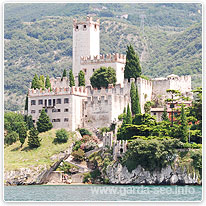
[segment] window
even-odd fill
[[[61,110],[59,109],[57,109],[57,112],[61,112]]]
[[[52,109],[52,112],[56,112],[56,109]]]
[[[54,98],[53,100],[53,106],[55,106],[56,105],[55,100]]]
[[[50,100],[49,98],[48,103],[51,107],[51,99]]]
[[[85,67],[83,70],[86,75],[87,70]]]
[[[31,105],[36,105],[36,101],[35,100],[31,100]]]
[[[45,107],[47,107],[47,100],[45,100]]]
[[[41,113],[41,110],[39,110],[39,113]]]
[[[35,110],[31,110],[32,115],[34,112],[35,114]]]
[[[38,100],[38,104],[41,105],[43,105],[43,100]]]
[[[93,73],[95,71],[94,67],[93,69]]]
[[[154,115],[156,115],[156,112],[154,112]]]
[[[33,120],[33,123],[35,123],[35,120]]]
[[[64,98],[64,103],[69,103],[69,99],[68,98]]]
[[[61,99],[57,99],[57,104],[61,104]]]
[[[64,108],[64,112],[68,112],[69,111],[67,107],[65,110]]]
[[[45,109],[46,114],[47,113],[47,109]]]
[[[64,118],[64,122],[68,122],[68,118]]]
[[[95,24],[94,28],[95,26],[95,29],[97,29],[97,25]]]
[[[84,25],[84,29],[86,29],[86,25]]]
[[[78,26],[76,26],[76,29],[78,29]]]
[[[54,109],[56,108],[52,109],[52,112],[61,112],[61,110],[59,109]]]
[[[56,119],[56,122],[60,122],[60,119]]]

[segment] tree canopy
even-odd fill
[[[81,70],[78,75],[78,80],[79,86],[85,86],[85,73]]]
[[[75,86],[75,82],[72,70],[70,70],[69,73],[69,79],[70,87]]]

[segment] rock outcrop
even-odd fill
[[[113,184],[126,184],[147,185],[184,185],[189,184],[193,185],[197,184],[201,184],[201,182],[200,178],[195,172],[193,173],[189,173],[185,167],[184,168],[178,167],[174,169],[170,166],[170,165],[160,171],[155,171],[151,172],[146,170],[139,165],[138,167],[130,172],[128,170],[126,166],[122,166],[121,164],[116,162],[113,166],[108,166],[106,173],[110,183]]]

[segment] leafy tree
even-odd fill
[[[43,75],[40,75],[39,79],[40,83],[40,86],[44,91],[45,87],[45,79]]]
[[[72,70],[70,70],[69,73],[69,77],[70,87],[75,86],[75,82]]]
[[[42,109],[41,113],[37,122],[37,129],[40,133],[43,132],[47,131],[51,129],[53,127],[51,122],[50,121],[49,116],[46,114],[45,109]]]
[[[164,107],[164,111],[161,117],[163,121],[169,121],[168,114],[167,113],[167,109],[168,108]]]
[[[135,52],[132,46],[130,45],[131,46],[127,46],[126,62],[124,74],[124,78],[128,79],[132,78],[136,78],[141,76],[141,68],[139,60],[139,58]]]
[[[34,127],[29,131],[28,144],[28,146],[31,148],[36,148],[40,147],[40,141],[41,141],[38,135],[39,135],[39,134],[38,130]]]
[[[41,84],[39,79],[36,73],[34,77],[34,79],[33,77],[31,88],[38,89],[42,88],[41,87]]]
[[[137,110],[136,105],[136,100],[135,102],[136,96],[136,91],[134,82],[131,83],[130,94],[131,104],[131,108],[132,114],[135,114]]]
[[[19,136],[17,132],[13,131],[9,133],[4,137],[4,144],[10,145],[14,143],[18,140]]]
[[[28,94],[26,95],[25,106],[25,111],[28,111]]]
[[[18,130],[19,139],[21,143],[21,147],[22,147],[24,143],[27,136],[27,127],[25,122],[18,122],[18,128],[17,132]]]
[[[80,161],[82,161],[84,159],[85,155],[84,151],[83,150],[79,148],[77,151],[72,152],[72,156],[73,156],[75,160]]]
[[[85,73],[81,70],[78,75],[78,78],[79,86],[85,86]]]
[[[132,124],[132,116],[129,104],[128,103],[127,109],[126,122],[126,124]]]
[[[26,121],[27,127],[29,130],[34,127],[33,120],[32,121],[32,116],[30,115],[25,115],[24,118],[25,123]]]
[[[51,90],[51,85],[49,76],[47,74],[45,85],[46,89],[50,88],[50,92]]]
[[[66,69],[64,69],[61,80],[62,80],[64,79],[62,78],[67,76]]]
[[[180,140],[183,142],[187,142],[188,140],[188,124],[185,113],[184,106],[182,103],[181,109],[180,120],[180,125],[181,123],[180,127],[180,131],[179,136],[180,134]]]
[[[93,136],[92,135],[92,133],[88,130],[84,128],[80,128],[82,129],[79,129],[79,131],[82,137],[85,135]]]
[[[141,114],[141,109],[140,104],[138,91],[138,87],[136,85],[136,92],[135,105],[136,105],[135,108],[135,114]]]
[[[151,112],[151,108],[154,104],[155,103],[151,101],[147,101],[144,106],[144,110],[146,114],[147,113],[150,114]]]
[[[117,80],[116,77],[116,72],[113,68],[109,67],[108,68],[106,67],[100,67],[99,69],[95,70],[95,71],[90,79],[91,84],[93,88],[96,88],[101,89],[101,87],[108,88],[108,85],[111,84],[115,85]]]
[[[61,129],[56,131],[56,135],[55,142],[62,143],[66,143],[68,140],[68,133],[65,129]]]

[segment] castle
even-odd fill
[[[100,40],[99,36],[100,28],[100,24],[99,20],[93,22],[92,17],[87,17],[86,22],[78,22],[77,20],[73,20],[73,65],[72,70],[75,77],[76,85],[78,80],[78,74],[81,69],[85,74],[86,87],[69,87],[69,80],[66,76],[62,79],[59,77],[50,79],[52,91],[49,89],[28,89],[28,115],[32,115],[33,121],[35,124],[38,119],[43,107],[49,116],[54,128],[65,128],[73,131],[79,128],[85,127],[88,128],[99,128],[108,126],[113,122],[118,120],[118,116],[122,113],[124,109],[130,102],[130,89],[132,81],[138,87],[141,110],[144,113],[144,105],[147,101],[151,101],[154,97],[161,96],[162,99],[168,98],[167,89],[173,89],[178,90],[185,96],[191,97],[191,76],[184,76],[180,77],[176,75],[170,75],[165,78],[159,78],[148,80],[139,77],[136,79],[131,78],[130,80],[124,79],[124,69],[126,61],[126,56],[118,53],[114,54],[100,55]],[[102,66],[115,68],[117,80],[116,86],[110,85],[106,88],[102,88],[99,90],[92,88],[90,84],[90,78],[95,70]]]

